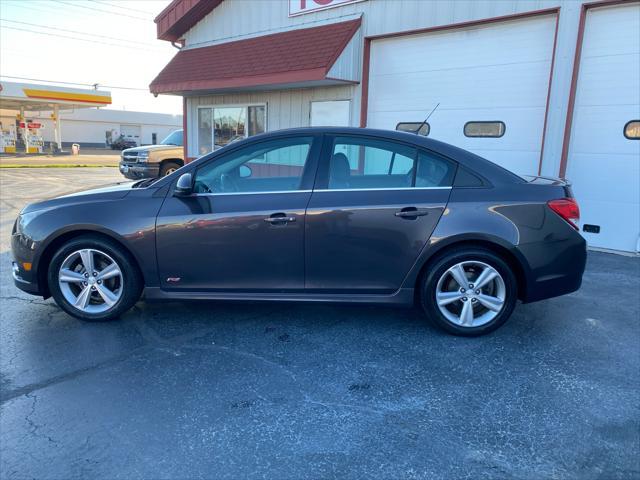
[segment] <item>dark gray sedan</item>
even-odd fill
[[[349,128],[309,128],[266,133],[228,146],[192,162],[166,178],[119,184],[25,206],[13,228],[14,281],[20,289],[45,298],[51,296],[69,314],[88,321],[111,320],[131,308],[143,293],[146,300],[228,299],[381,303],[408,306],[419,303],[429,319],[453,334],[476,335],[493,331],[509,318],[518,300],[531,302],[572,292],[580,287],[586,256],[586,244],[576,228],[580,212],[567,183],[558,179],[522,178],[474,154],[440,142],[409,133]]]

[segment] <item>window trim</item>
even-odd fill
[[[498,120],[483,120],[481,121],[468,121],[464,124],[463,129],[463,133],[465,137],[470,138],[500,138],[504,136],[506,132],[506,125],[504,121]],[[494,123],[502,124],[502,132],[499,136],[491,135],[467,135],[466,129],[469,124],[496,124]]]
[[[420,122],[401,121],[396,124],[395,131],[398,131],[411,134],[415,134],[422,137],[428,137],[430,133],[431,127],[429,123],[424,121]],[[398,127],[404,124],[419,124],[421,129],[423,124],[427,127],[427,133],[423,135],[415,131],[399,130]]]
[[[244,139],[249,138],[248,133],[248,114],[249,116],[248,107],[265,107],[265,133],[268,132],[268,102],[251,102],[249,103],[227,104],[213,104],[197,105],[195,112],[195,128],[193,129],[195,133],[195,140],[194,144],[199,156],[206,155],[214,151],[203,154],[199,154],[199,127],[200,109],[232,108],[245,108],[245,113],[246,123]],[[215,145],[214,130],[212,127],[211,138],[211,143],[213,147]]]
[[[623,134],[626,139],[631,140],[640,140],[640,136],[636,137],[629,137],[627,134],[627,127],[632,123],[640,123],[640,119],[632,119],[625,123],[624,127],[623,128]]]

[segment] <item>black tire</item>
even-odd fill
[[[462,247],[444,252],[431,262],[422,278],[420,286],[420,299],[422,307],[430,321],[438,327],[452,334],[462,336],[478,336],[490,333],[498,328],[508,320],[514,310],[517,300],[517,281],[514,273],[506,261],[494,252],[481,248]],[[454,323],[441,312],[436,301],[437,284],[443,275],[453,266],[462,262],[475,262],[481,262],[490,266],[498,272],[503,279],[506,293],[503,306],[499,313],[486,324],[478,326],[462,326]]]
[[[181,166],[179,163],[175,162],[167,162],[163,164],[162,165],[160,169],[160,177],[163,177],[168,175],[172,173],[176,170],[180,168]]]
[[[104,237],[93,235],[84,235],[71,240],[58,249],[51,260],[47,274],[47,279],[50,292],[56,303],[67,313],[72,316],[85,321],[96,322],[110,321],[118,318],[139,300],[143,286],[143,279],[131,254],[115,242]],[[58,275],[61,267],[66,258],[74,252],[83,249],[93,249],[107,254],[116,262],[122,273],[122,279],[123,283],[122,294],[116,303],[107,311],[99,313],[87,313],[75,307],[65,298],[58,281]]]

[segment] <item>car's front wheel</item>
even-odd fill
[[[48,273],[48,285],[53,298],[62,309],[74,317],[89,321],[105,321],[115,319],[133,306],[140,296],[142,288],[142,280],[131,255],[116,243],[104,238],[95,236],[82,236],[67,242],[55,253],[50,263]]]
[[[514,309],[517,299],[517,281],[514,273],[508,264],[499,256],[491,251],[478,248],[462,248],[447,252],[436,259],[422,278],[421,299],[423,307],[428,317],[438,326],[455,335],[474,336],[485,334],[495,330],[507,321]]]

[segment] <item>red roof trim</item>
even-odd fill
[[[189,49],[178,52],[165,68],[157,76],[150,85],[151,92],[155,94],[184,92],[195,90],[210,90],[329,80],[353,82],[352,79],[328,79],[327,74],[357,30],[360,26],[361,19],[335,23],[311,28],[294,30],[199,48]]]
[[[178,40],[190,29],[215,8],[222,3],[223,0],[174,0],[153,20],[157,25],[157,38],[173,42]]]

